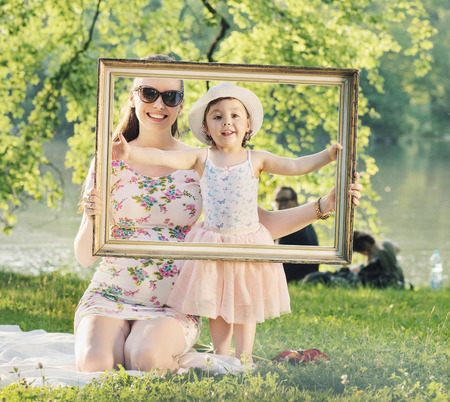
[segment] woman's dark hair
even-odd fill
[[[223,98],[218,98],[210,102],[209,103],[206,108],[204,113],[203,122],[203,126],[205,130],[205,134],[206,132],[206,117],[211,107],[223,100],[239,100],[239,99],[231,97],[221,97]],[[252,130],[249,130],[249,131],[245,133],[242,143],[242,147],[246,146],[248,141],[251,139]],[[212,137],[207,134],[204,135],[206,135],[207,145],[211,145],[214,146],[216,145]],[[250,116],[245,106],[246,105],[243,105],[246,112],[248,118],[250,119]]]
[[[117,141],[119,133],[123,135],[128,142],[129,142],[137,138],[139,134],[139,122],[135,112],[135,108],[130,106],[128,100],[123,104],[120,114],[119,122],[114,132],[113,141]],[[155,55],[148,55],[140,60],[159,61],[175,61],[172,57],[164,55],[157,54]],[[181,137],[178,127],[178,122],[176,119],[171,128],[171,132],[173,137],[177,138]],[[184,83],[181,79],[181,90],[184,94]]]
[[[359,231],[354,231],[353,247],[353,251],[358,252],[360,252],[369,251],[370,247],[374,245],[376,241],[374,237],[368,233]]]

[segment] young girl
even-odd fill
[[[213,87],[193,105],[188,117],[190,129],[199,141],[211,147],[176,151],[165,151],[153,148],[131,147],[122,136],[119,142],[113,143],[113,158],[143,162],[179,169],[195,169],[201,178],[200,182],[203,201],[204,221],[194,225],[184,241],[202,242],[273,245],[273,239],[268,230],[259,223],[257,207],[258,179],[261,172],[286,175],[299,175],[311,172],[337,159],[337,152],[343,147],[337,143],[319,153],[295,159],[280,157],[264,151],[244,150],[247,141],[257,133],[263,122],[263,110],[260,101],[252,91],[230,83],[223,83]],[[233,333],[237,357],[251,359],[256,327],[256,323],[290,312],[290,302],[285,275],[281,263],[214,261],[183,261],[179,276],[166,303],[179,312],[208,317],[212,341],[216,353],[229,355]],[[319,198],[316,202],[317,217],[325,220],[330,214],[321,214]]]

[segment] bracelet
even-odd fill
[[[323,198],[321,197],[315,201],[315,208],[316,214],[318,219],[322,219],[323,220],[327,219],[331,216],[331,212],[326,213],[322,213],[320,210],[320,200]]]

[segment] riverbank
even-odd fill
[[[422,289],[415,291],[405,291],[370,289],[335,289],[289,285],[292,313],[258,325],[254,352],[256,356],[271,359],[283,350],[318,348],[329,356],[331,360],[304,366],[295,366],[284,363],[275,364],[257,359],[258,367],[254,372],[236,376],[215,376],[204,373],[192,372],[163,379],[156,377],[139,378],[128,376],[125,372],[117,373],[103,382],[91,384],[81,389],[74,387],[33,389],[25,384],[12,384],[0,390],[0,397],[10,401],[34,398],[41,400],[55,399],[76,400],[144,400],[156,398],[163,400],[334,400],[338,401],[359,400],[447,400],[449,384],[449,357],[448,353],[450,297],[449,288],[439,292]],[[0,272],[0,324],[19,324],[22,330],[44,329],[48,332],[72,332],[74,309],[88,282],[71,275],[50,274],[37,276],[26,276]],[[199,342],[210,343],[206,322]]]

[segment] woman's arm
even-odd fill
[[[296,207],[282,210],[273,211],[269,211],[261,207],[258,208],[259,217],[260,223],[264,225],[268,229],[271,234],[273,239],[277,239],[297,231],[307,226],[312,223],[317,219],[313,202]]]
[[[82,220],[74,242],[74,248],[76,259],[83,267],[87,267],[93,264],[98,258],[92,255],[93,231],[93,223],[94,215],[102,214],[101,213],[103,209],[102,206],[100,193],[94,189],[88,190],[83,198],[83,206],[84,210]]]
[[[268,211],[260,207],[258,210],[260,222],[268,229],[274,239],[277,239],[297,231],[318,220],[315,208],[315,202],[311,202],[297,207],[275,211]],[[320,211],[323,213],[334,212],[335,208],[335,203],[336,191],[334,186],[326,196],[322,197],[320,201]],[[359,178],[359,174],[355,172],[355,183],[350,183],[349,187],[348,194],[352,196],[352,201],[355,206],[359,206],[359,198],[361,197],[362,185],[358,183]]]

